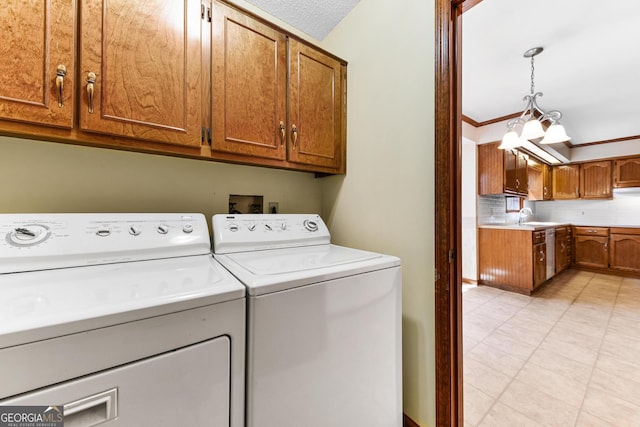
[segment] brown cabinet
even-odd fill
[[[535,161],[528,161],[528,200],[552,200],[552,181],[551,177],[552,171],[551,166]]]
[[[527,160],[524,154],[516,150],[504,150],[498,149],[499,142],[484,144],[478,145],[478,191],[480,195],[505,194],[513,194],[526,197],[528,194],[528,173]]]
[[[599,161],[595,162],[582,163],[580,166],[580,197],[584,199],[600,199],[613,198],[613,190],[612,161]]]
[[[330,54],[293,38],[284,30],[246,12],[209,1],[187,0],[152,0],[141,2],[124,2],[52,0],[44,7],[33,7],[33,3],[6,0],[0,14],[0,52],[4,53],[0,68],[4,77],[0,82],[0,132],[27,137],[233,162],[329,174],[346,173],[346,63]]]
[[[1,7],[0,18],[0,51],[2,59],[0,63],[0,119],[66,128],[73,127],[73,114],[75,106],[75,78],[74,27],[75,3],[71,0],[52,0],[45,6],[43,2],[36,7],[19,0],[4,0]]]
[[[81,3],[80,74],[81,95],[80,116],[80,128],[88,131],[181,145],[199,146],[201,142],[202,113],[201,108],[202,85],[201,28],[201,2],[194,0],[153,0],[141,2],[105,2],[98,0],[88,0]]]
[[[545,231],[520,230],[496,228],[490,228],[480,227],[478,231],[479,284],[508,290],[530,295],[537,286],[546,281],[546,251]]]
[[[614,161],[614,187],[618,188],[635,187],[640,187],[640,157],[633,157],[635,158],[619,159]]]
[[[319,171],[344,173],[344,122],[345,100],[343,90],[345,69],[340,61],[285,34],[269,25],[229,6],[214,1],[213,10],[213,80],[212,84],[213,100],[212,113],[213,133],[212,150],[243,156],[282,160],[292,163],[317,166]]]
[[[640,229],[636,228],[610,228],[610,268],[616,270],[631,272],[640,273]]]
[[[546,281],[546,259],[547,255],[545,237],[545,231],[535,231],[533,234],[533,239],[534,243],[533,248],[533,286],[534,288]]]
[[[573,164],[571,165],[562,165],[553,167],[552,176],[552,196],[554,200],[567,199],[577,199],[580,195],[579,189],[580,183],[580,168],[578,164]]]
[[[599,227],[586,227],[576,226],[574,229],[574,263],[578,266],[586,267],[605,268],[609,268],[609,228]]]
[[[555,228],[555,273],[557,274],[569,267],[571,263],[572,255],[572,248],[571,227],[567,226],[563,226]]]

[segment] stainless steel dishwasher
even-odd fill
[[[555,228],[551,227],[545,230],[546,256],[546,279],[548,280],[555,275]]]

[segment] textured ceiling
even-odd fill
[[[297,29],[313,37],[318,40],[324,39],[329,32],[339,23],[358,2],[360,0],[247,0],[252,4],[287,23]]]
[[[530,60],[522,56],[527,49],[537,46],[543,46],[545,51],[535,58],[535,89],[545,94],[537,103],[545,110],[560,110],[563,114],[562,123],[570,136],[572,145],[640,135],[640,85],[637,80],[640,69],[640,1],[562,0],[484,0],[463,14],[463,49],[462,94],[463,114],[480,122],[523,111],[525,104],[522,97],[530,92]]]

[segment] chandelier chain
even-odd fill
[[[534,56],[531,56],[531,85],[530,90],[532,95],[533,95],[535,91],[534,80]]]

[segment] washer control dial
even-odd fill
[[[193,230],[193,225],[190,223],[186,223],[185,225],[184,223],[183,229],[182,229],[184,233],[191,233]]]
[[[318,231],[319,228],[317,222],[312,220],[306,219],[303,222],[305,229],[311,232],[315,232]]]
[[[50,237],[51,233],[48,227],[38,224],[30,224],[21,226],[15,228],[7,234],[6,239],[8,243],[14,246],[32,246],[43,242]]]
[[[169,226],[165,224],[160,224],[162,225],[158,225],[157,228],[158,233],[163,234],[167,234],[169,231]]]
[[[137,225],[131,225],[129,228],[129,233],[134,236],[137,236],[141,234],[142,230],[141,226]]]

